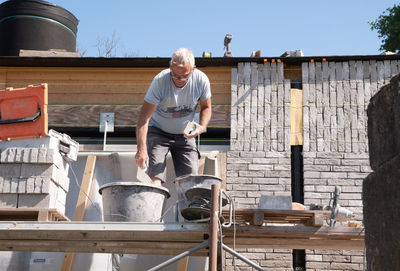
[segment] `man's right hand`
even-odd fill
[[[137,151],[137,152],[135,156],[135,161],[138,167],[141,167],[139,168],[144,169],[149,158],[146,150]]]

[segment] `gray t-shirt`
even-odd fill
[[[145,96],[144,100],[151,104],[158,105],[150,120],[149,125],[150,126],[156,127],[168,133],[177,134],[182,134],[187,121],[193,121],[195,114],[197,105],[199,100],[205,100],[211,97],[210,83],[208,78],[204,73],[197,69],[194,70],[186,84],[181,88],[176,87],[171,76],[170,69],[165,69],[157,75],[154,78]]]

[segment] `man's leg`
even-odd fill
[[[152,180],[153,184],[162,186],[160,185],[166,181],[166,157],[170,148],[169,143],[169,139],[164,135],[157,130],[153,128],[149,127],[147,138],[147,148],[149,157],[148,174]]]
[[[196,143],[194,138],[190,139],[187,139],[182,136],[182,138],[178,138],[171,146],[171,153],[173,160],[176,176],[176,177],[180,177],[186,175],[192,174],[197,175],[198,173],[198,168],[200,155],[197,149]]]

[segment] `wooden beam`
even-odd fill
[[[74,214],[73,221],[82,221],[83,219],[91,197],[93,178],[96,160],[96,156],[92,155],[87,156],[87,160],[83,176],[79,194]],[[66,253],[64,256],[63,263],[60,271],[70,271],[72,267],[73,259],[74,261],[74,253]]]
[[[177,271],[187,271],[188,264],[189,258],[189,257],[190,256],[185,257],[182,259],[178,261],[178,264]]]
[[[291,89],[290,94],[290,145],[303,145],[303,117],[302,98],[303,100],[302,94],[302,90],[298,89]]]

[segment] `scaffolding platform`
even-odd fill
[[[209,239],[210,231],[208,223],[144,223],[122,222],[32,222],[24,221],[18,222],[12,221],[8,222],[2,221],[0,225],[0,251],[32,251],[55,252],[104,253],[139,254],[166,255],[177,255]],[[296,249],[331,249],[364,250],[364,229],[348,227],[308,226],[301,225],[287,226],[255,226],[246,224],[223,229],[223,243],[231,247],[242,248],[273,248]],[[192,255],[196,256],[208,256],[208,249],[203,248]]]

